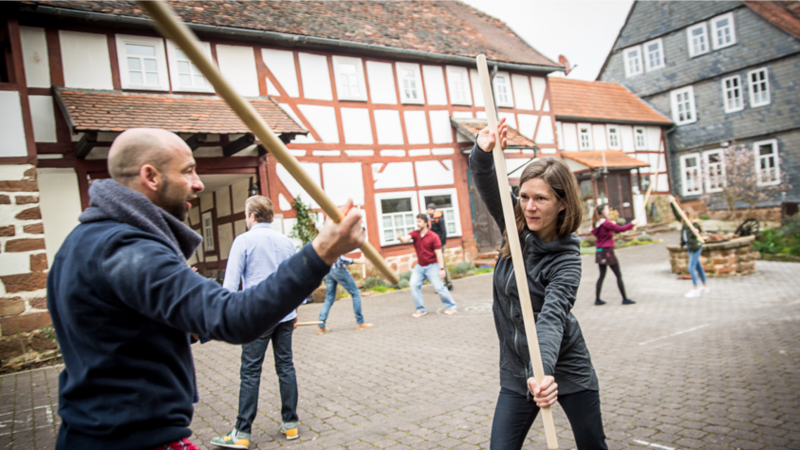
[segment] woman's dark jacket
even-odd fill
[[[689,253],[694,253],[701,249],[702,245],[697,238],[687,223],[685,223],[673,204],[670,204],[674,215],[678,221],[683,223],[681,231],[681,246],[686,246]],[[697,231],[701,230],[699,224],[695,223],[693,225]]]
[[[585,390],[599,390],[598,381],[578,322],[570,311],[574,304],[581,276],[580,239],[574,234],[560,237],[553,242],[544,242],[526,228],[520,238],[536,325],[545,375],[553,375],[558,385],[559,394],[564,395]],[[496,329],[500,342],[500,386],[524,396],[528,394],[527,379],[533,376],[519,297],[511,259],[504,259],[500,256],[494,271],[493,308]],[[500,194],[491,153],[484,152],[475,144],[470,157],[470,164],[476,187],[482,199],[501,230],[505,229]],[[518,199],[511,193],[513,202]]]

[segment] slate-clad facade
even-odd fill
[[[777,206],[781,200],[796,202],[800,200],[800,61],[800,40],[795,27],[800,24],[800,7],[794,2],[636,2],[599,76],[598,80],[619,82],[674,121],[675,127],[666,134],[672,191],[685,200],[697,200],[710,192],[704,161],[727,143],[751,146],[758,143],[775,142],[769,149],[780,162],[780,178],[785,174],[793,188],[786,192],[786,197],[760,206]],[[712,195],[708,201],[712,210],[721,207],[719,199]],[[691,181],[695,163],[700,164],[699,180]],[[770,3],[768,12],[763,12],[763,5]]]

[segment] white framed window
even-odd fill
[[[617,126],[607,125],[607,131],[608,143],[609,149],[616,150],[621,150],[621,141],[619,127]]]
[[[757,107],[767,105],[770,103],[770,94],[768,70],[767,68],[762,68],[751,71],[749,71],[747,75],[749,85],[750,103],[751,107]]]
[[[710,193],[721,192],[725,184],[725,177],[724,154],[722,149],[717,149],[703,152],[703,156],[705,167],[705,184],[706,192]]]
[[[382,246],[400,244],[399,237],[406,235],[416,229],[416,216],[419,212],[417,196],[417,193],[413,191],[407,191],[403,192],[379,193],[374,195],[377,211],[379,218],[378,222],[379,226],[380,242]]]
[[[467,69],[463,67],[447,66],[446,71],[451,104],[456,105],[472,105],[469,81]]]
[[[701,171],[700,158],[699,153],[680,156],[681,177],[682,185],[682,192],[684,196],[688,196],[701,194],[703,191]]]
[[[635,150],[647,150],[647,136],[645,127],[634,127],[634,146]]]
[[[436,205],[436,211],[443,211],[448,238],[462,235],[461,229],[459,209],[456,189],[440,189],[436,190],[418,191],[420,205],[425,205],[426,209],[428,204],[432,203]]]
[[[503,72],[499,72],[494,76],[493,85],[495,99],[498,107],[514,107],[513,97],[512,96],[510,78],[508,74]]]
[[[644,52],[646,63],[646,67],[648,72],[660,69],[665,67],[665,61],[663,49],[662,39],[659,38],[645,43],[643,45]]]
[[[641,46],[636,46],[629,48],[623,50],[625,65],[625,71],[626,77],[630,77],[644,73]]]
[[[165,52],[164,39],[158,38],[119,34],[115,36],[122,89],[133,89],[169,91],[169,84]]]
[[[367,96],[363,65],[361,59],[349,57],[333,56],[333,62],[337,91],[337,96],[339,100],[367,101]]]
[[[703,22],[692,26],[687,29],[687,36],[689,52],[689,57],[695,57],[707,53],[709,50],[707,31],[707,26],[705,22]]]
[[[778,145],[776,139],[754,142],[754,148],[756,169],[758,178],[757,184],[761,186],[780,184],[780,172],[778,152]]]
[[[677,126],[696,122],[696,116],[694,94],[692,86],[671,91],[672,117]]]
[[[215,248],[212,213],[209,211],[202,214],[202,225],[204,248],[204,252],[214,252]]]
[[[182,92],[214,92],[213,88],[199,70],[176,44],[167,40],[167,52],[171,82],[173,91]],[[208,59],[211,60],[211,51],[210,44],[206,42],[200,42],[200,48]]]
[[[398,82],[400,93],[401,103],[408,104],[424,104],[424,99],[419,65],[415,64],[401,63],[396,63]]]
[[[589,124],[578,124],[579,149],[585,151],[593,149],[591,131],[592,133],[591,125]]]
[[[722,79],[722,87],[724,111],[728,113],[739,111],[744,108],[743,98],[743,94],[741,86],[740,76],[738,75],[733,76]]]
[[[711,24],[711,41],[713,49],[716,50],[736,44],[734,21],[733,13],[731,12],[714,18],[710,20]]]

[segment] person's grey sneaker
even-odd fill
[[[250,441],[251,434],[238,431],[236,429],[223,436],[214,438],[209,442],[214,445],[225,448],[240,449],[248,449]]]

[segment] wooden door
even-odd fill
[[[632,197],[630,173],[626,170],[622,171],[610,171],[607,176],[608,194],[609,206],[619,211],[620,217],[629,221],[634,219],[634,215]]]
[[[475,232],[478,250],[480,253],[491,252],[499,250],[502,244],[502,234],[499,228],[481,199],[479,194],[475,188],[471,170],[467,171],[468,177],[469,191],[473,225]]]

